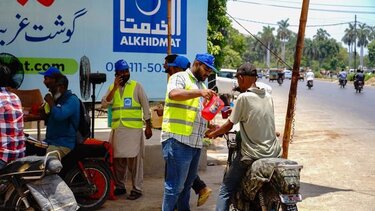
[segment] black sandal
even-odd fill
[[[126,198],[130,200],[135,200],[141,197],[142,195],[143,194],[135,191],[131,191],[130,195]]]

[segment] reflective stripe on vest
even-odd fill
[[[137,82],[132,80],[126,85],[123,91],[122,98],[119,89],[115,91],[113,99],[112,110],[112,119],[111,128],[114,129],[118,128],[121,122],[125,127],[134,128],[143,128],[143,118],[142,108],[140,104],[134,99],[134,92]],[[110,88],[111,90],[113,87],[113,83]]]
[[[192,134],[193,130],[194,123],[197,113],[199,110],[199,97],[183,101],[175,101],[170,99],[168,95],[170,93],[166,93],[165,105],[164,108],[162,129],[163,131],[172,133],[182,135],[188,136]],[[185,90],[189,90],[193,89],[194,82],[190,75],[186,72],[183,73],[188,75],[191,80],[186,80]]]

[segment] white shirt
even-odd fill
[[[314,73],[311,71],[310,71],[306,73],[306,80],[314,80]]]

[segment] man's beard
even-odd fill
[[[197,72],[195,73],[193,73],[195,77],[198,81],[204,82],[205,78],[204,80],[203,77]]]

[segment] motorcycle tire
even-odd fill
[[[71,189],[81,210],[94,210],[100,208],[105,202],[108,199],[110,191],[110,182],[111,178],[109,173],[107,169],[102,164],[98,162],[91,162],[84,162],[83,165],[85,169],[88,174],[88,176],[91,181],[92,185],[90,187],[86,179],[86,178],[78,167],[75,168],[68,172],[64,180]]]
[[[26,208],[26,206],[23,201],[21,196],[18,194],[16,190],[14,190],[9,198],[6,203],[6,207],[10,209],[8,210],[23,211],[37,211],[41,210],[41,209],[36,201],[33,197],[30,191],[25,187],[24,190],[22,190],[30,206],[29,208]]]

